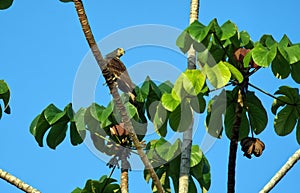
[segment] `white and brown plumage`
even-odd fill
[[[121,56],[125,53],[124,49],[120,48],[119,48],[106,55],[107,65],[108,70],[113,74],[117,82],[118,88],[122,91],[129,94],[132,101],[134,102],[135,100],[135,94],[134,90],[135,86],[132,81],[123,62],[120,59]]]

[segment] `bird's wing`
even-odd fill
[[[112,74],[113,73],[115,75],[119,76],[124,72],[126,71],[126,67],[125,66],[121,60],[117,58],[111,58],[113,59],[109,60],[108,65],[108,67]]]

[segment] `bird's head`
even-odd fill
[[[122,48],[117,48],[116,52],[117,51],[117,53],[116,53],[117,57],[120,57],[125,54],[125,50]]]

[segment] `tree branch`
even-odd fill
[[[16,177],[12,175],[7,172],[6,172],[1,169],[0,170],[0,178],[1,178],[11,184],[15,186],[21,190],[27,193],[41,193],[40,191],[27,184],[21,180]]]
[[[135,132],[125,107],[121,100],[118,90],[115,83],[112,79],[112,75],[110,71],[106,67],[106,62],[103,58],[101,53],[96,43],[88,21],[82,2],[82,0],[74,0],[75,7],[85,36],[90,48],[105,79],[109,86],[110,92],[113,97],[116,106],[120,113],[122,118],[122,122],[124,122],[125,129],[129,132],[130,136],[145,167],[148,171],[159,193],[163,193],[164,190],[152,166],[144,152]]]
[[[264,187],[259,193],[267,193],[271,191],[276,185],[285,175],[294,165],[300,158],[300,149],[298,149],[288,160],[282,167],[274,176]]]
[[[261,89],[250,83],[248,83],[248,85],[256,89],[264,94],[268,95],[266,96],[270,96],[270,97],[275,99],[285,104],[295,106],[295,104],[289,103],[280,99],[281,98],[278,98],[271,94]]]
[[[235,191],[235,177],[236,157],[238,144],[239,132],[241,124],[242,115],[243,107],[243,88],[240,88],[238,92],[237,107],[236,105],[235,115],[235,119],[233,125],[233,133],[231,137],[230,146],[229,158],[228,167],[228,173],[227,192],[230,193],[234,193]]]
[[[180,169],[179,188],[179,192],[182,193],[188,193],[189,178],[190,168],[190,160],[192,143],[193,125],[194,120],[192,118],[192,122],[188,129],[183,133],[183,140],[182,149],[181,160]],[[199,0],[191,0],[190,11],[190,24],[194,22],[196,20],[198,20],[199,4]],[[196,69],[196,52],[192,45],[188,52],[188,69]]]

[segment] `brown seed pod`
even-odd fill
[[[253,154],[257,157],[261,156],[262,153],[265,148],[265,146],[263,142],[259,139],[257,138],[247,137],[243,139],[242,139],[240,143],[242,147],[242,151],[244,152],[244,156],[245,156],[250,159],[251,159],[251,155]]]
[[[251,51],[250,49],[240,48],[239,48],[235,51],[234,56],[235,60],[239,62],[243,63],[243,60],[246,54]]]
[[[250,49],[242,48],[238,48],[234,53],[234,59],[238,62],[242,63],[243,65],[243,60],[247,53],[248,53],[252,50]],[[250,63],[249,64],[250,67],[253,68],[258,68],[259,66],[251,59]]]

